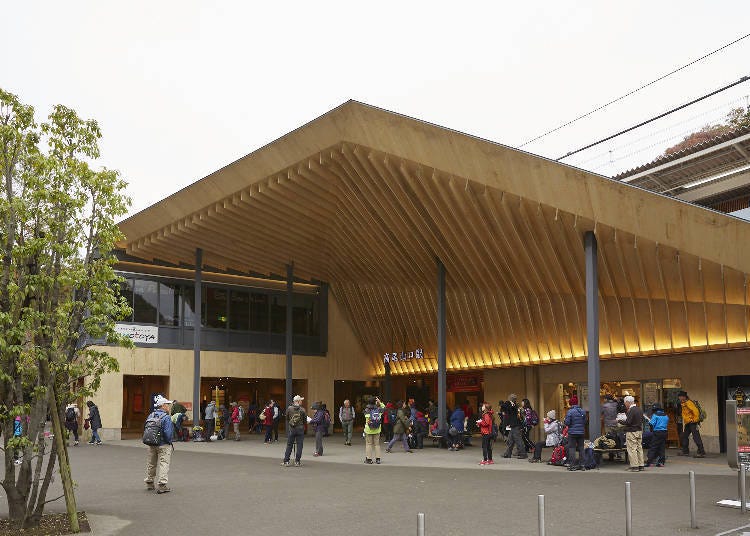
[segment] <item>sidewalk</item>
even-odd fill
[[[481,467],[477,464],[482,458],[481,442],[474,439],[473,444],[456,453],[433,447],[431,441],[425,443],[424,449],[415,451],[411,454],[405,454],[400,444],[394,444],[392,453],[385,453],[385,444],[381,443],[381,456],[383,463],[392,466],[415,467],[435,467],[487,471],[506,471],[557,472],[566,470],[561,467],[550,466],[545,463],[532,464],[525,460],[501,458],[505,448],[505,442],[496,442],[493,452],[494,466]],[[280,435],[278,443],[263,444],[263,435],[245,433],[241,441],[227,440],[199,443],[193,442],[175,443],[175,451],[197,452],[266,458],[282,460],[287,438]],[[708,455],[703,459],[677,456],[678,449],[667,449],[667,464],[662,468],[646,468],[642,474],[685,475],[692,470],[697,475],[730,476],[737,474],[728,467],[725,455]],[[353,435],[352,447],[343,445],[343,435],[339,434],[324,438],[324,456],[314,458],[314,436],[306,435],[303,451],[303,459],[317,463],[362,464],[364,459],[364,440],[361,433]],[[623,462],[604,462],[597,471],[603,473],[621,473],[629,466]],[[112,445],[143,448],[140,438],[111,442]],[[548,460],[552,449],[544,449],[542,460]]]

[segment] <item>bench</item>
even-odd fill
[[[623,460],[626,464],[628,460],[627,448],[622,448],[604,449],[594,448],[593,450],[595,454],[597,465],[601,465],[603,458],[603,454],[619,454],[624,453],[625,455]]]

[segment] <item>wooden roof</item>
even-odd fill
[[[296,276],[327,281],[373,362],[373,371],[382,373],[382,353],[424,347],[426,359],[393,364],[395,373],[430,371],[436,369],[436,256],[447,269],[448,369],[512,366],[586,359],[583,233],[593,229],[599,241],[601,357],[628,357],[749,345],[747,275],[750,270],[749,223],[517,150],[349,100],[341,106],[120,223],[127,238],[120,246],[136,257],[192,264],[196,246],[204,249],[204,262],[217,268],[266,273],[284,273],[284,265],[294,260]]]

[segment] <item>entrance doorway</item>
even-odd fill
[[[338,413],[339,409],[343,404],[344,400],[348,399],[355,411],[355,426],[364,426],[364,421],[363,412],[367,404],[368,399],[372,396],[383,396],[381,391],[380,385],[375,382],[369,381],[359,381],[337,380],[334,383],[334,401],[333,405],[328,405],[334,425],[334,430],[342,430],[341,424],[338,418]]]
[[[168,393],[169,383],[169,376],[143,375],[123,375],[123,407],[122,428],[123,432],[132,431],[142,431],[145,420],[151,410],[151,395],[155,393]]]

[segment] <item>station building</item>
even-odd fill
[[[750,386],[748,283],[750,222],[508,147],[366,105],[352,100],[123,221],[118,270],[126,281],[122,290],[133,305],[133,315],[118,325],[136,341],[136,349],[110,348],[121,369],[104,377],[97,398],[107,438],[142,428],[151,393],[159,392],[188,403],[283,400],[296,393],[336,408],[348,397],[358,405],[370,394],[401,398],[444,400],[448,406],[502,401],[513,391],[542,411],[564,412],[573,393],[594,413],[605,394],[633,394],[644,407],[656,402],[672,406],[680,389],[699,400],[709,415],[701,430],[708,451],[724,450],[723,401],[737,386]],[[599,380],[589,372],[588,362],[599,362]]]

